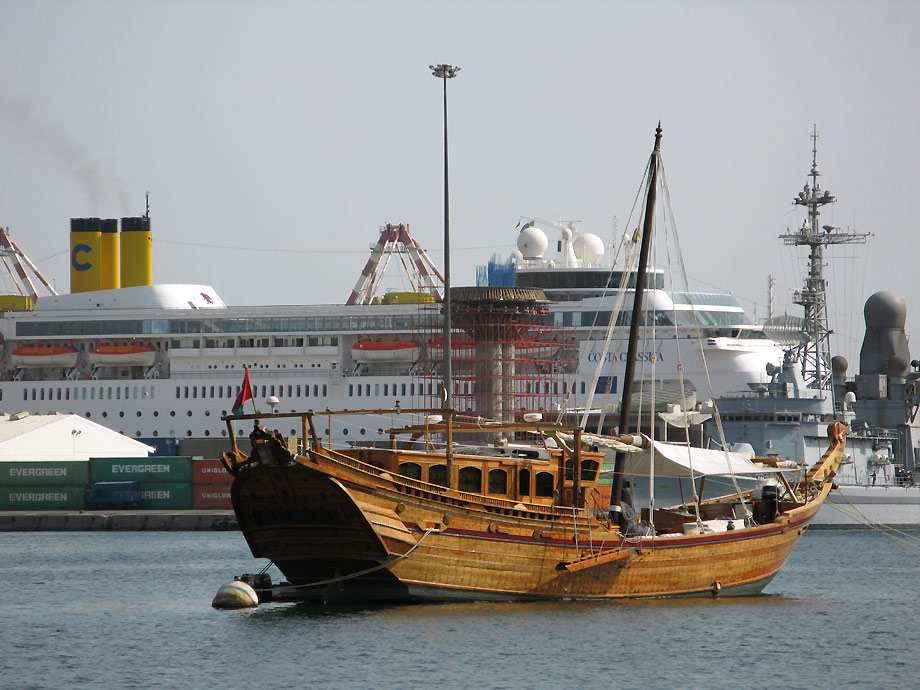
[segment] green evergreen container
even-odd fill
[[[0,510],[82,510],[82,500],[86,485],[46,485],[40,486],[24,485],[22,486],[0,486]]]
[[[192,472],[192,461],[191,456],[152,456],[144,458],[90,458],[90,476],[92,482],[105,481],[177,482],[191,482]]]
[[[137,508],[147,510],[187,510],[192,508],[192,485],[188,483],[166,482],[146,482],[141,485],[140,495],[141,499]]]
[[[40,486],[85,485],[89,480],[89,461],[11,461],[9,462],[0,462],[0,486]]]

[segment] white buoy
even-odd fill
[[[212,602],[212,607],[220,609],[230,609],[249,608],[258,606],[259,602],[258,596],[254,589],[248,584],[239,580],[235,580],[222,584]]]

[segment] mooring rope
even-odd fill
[[[434,527],[430,527],[425,532],[413,546],[404,554],[399,555],[376,566],[364,570],[349,574],[313,583],[297,585],[276,585],[271,589],[286,589],[289,587],[296,589],[301,589],[331,584],[352,579],[383,569],[387,568],[411,555],[432,532],[439,531]]]
[[[825,503],[856,522],[872,529],[882,534],[901,548],[915,556],[920,557],[920,548],[916,548],[920,543],[920,539],[902,530],[875,522],[865,514],[839,490],[836,495],[840,496],[847,504],[851,512],[837,504],[825,500]]]

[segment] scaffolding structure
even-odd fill
[[[544,419],[555,420],[564,408],[567,395],[566,364],[575,358],[575,341],[571,328],[553,325],[549,321],[548,301],[541,289],[509,287],[451,287],[452,402],[459,414],[477,418],[519,423],[527,414],[541,413]],[[442,365],[444,353],[440,303],[429,307],[430,318],[421,319],[423,331],[418,338],[425,346],[417,376],[421,378],[422,406],[436,408],[442,405]]]

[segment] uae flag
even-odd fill
[[[235,416],[241,416],[243,413],[243,406],[246,401],[254,398],[249,377],[248,368],[244,368],[245,371],[243,384],[241,390],[235,400],[233,405],[232,412]]]

